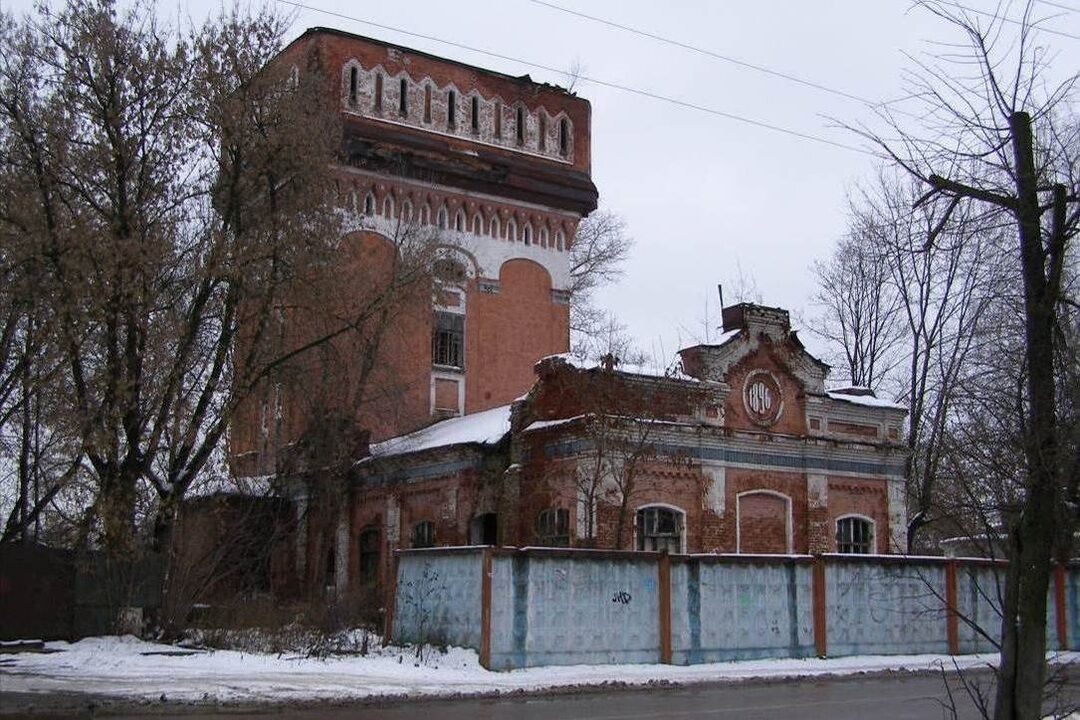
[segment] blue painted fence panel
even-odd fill
[[[647,557],[640,560],[622,559],[551,557],[532,555],[523,558],[518,567],[518,583],[526,582],[528,596],[526,621],[527,629],[516,637],[525,636],[524,658],[526,666],[547,665],[622,663],[654,663],[659,661],[659,645],[657,567],[655,560]]]
[[[781,657],[808,657],[814,654],[812,591],[812,568],[806,563],[766,561],[759,563],[744,562],[729,565],[691,560],[672,564],[672,662],[682,664]]]
[[[478,551],[465,553],[404,553],[399,558],[393,625],[393,636],[396,642],[413,643],[424,642],[474,648],[479,649],[481,637],[481,620],[480,613],[482,554]]]
[[[826,565],[825,574],[827,649],[828,655],[948,653],[945,602],[945,568],[941,565],[906,563],[847,562],[839,559]]]

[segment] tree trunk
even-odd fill
[[[1019,521],[1012,526],[1010,569],[1006,577],[1005,599],[1015,601],[1015,607],[1005,607],[1002,622],[1002,648],[994,720],[1036,720],[1040,718],[1045,671],[1046,603],[1052,546],[1055,533],[1058,490],[1056,456],[1055,387],[1053,361],[1053,339],[1055,294],[1047,279],[1046,256],[1043,246],[1029,114],[1018,111],[1010,116],[1010,129],[1016,166],[1017,208],[1021,263],[1024,283],[1027,378],[1029,401],[1028,431],[1025,452],[1027,464],[1026,492]]]

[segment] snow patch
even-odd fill
[[[826,395],[831,399],[868,407],[884,408],[907,411],[907,406],[876,397],[873,392],[867,388],[853,386],[844,388],[838,388],[826,391]]]
[[[415,432],[373,444],[370,449],[371,456],[377,458],[386,457],[436,448],[462,444],[492,445],[502,440],[510,430],[511,405],[505,405],[496,408],[438,422]]]
[[[567,666],[492,672],[480,668],[476,651],[459,648],[430,652],[420,662],[411,648],[373,646],[371,655],[318,659],[286,654],[275,655],[221,650],[177,655],[175,646],[145,642],[132,637],[97,637],[73,643],[51,642],[45,645],[52,653],[14,655],[0,669],[0,682],[5,692],[102,694],[132,699],[156,699],[163,695],[175,702],[274,702],[328,699],[342,700],[392,696],[416,697],[500,693],[617,682],[636,686],[659,682],[685,683],[762,678],[809,677],[883,671],[952,670],[954,661],[962,669],[996,664],[998,656],[991,654],[952,657],[944,655],[868,656],[827,659],[785,659],[703,664],[691,666],[649,665]],[[1080,662],[1080,653],[1052,653],[1054,662]]]

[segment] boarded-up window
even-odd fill
[[[459,410],[459,384],[458,380],[443,378],[435,378],[435,411],[441,415],[446,414],[457,415]]]
[[[789,541],[789,507],[787,499],[779,495],[765,492],[754,492],[738,496],[738,514],[739,552],[753,554],[784,554],[790,552]]]

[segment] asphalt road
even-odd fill
[[[640,690],[613,690],[512,698],[403,702],[382,706],[360,705],[254,708],[184,708],[179,710],[160,705],[137,708],[100,707],[96,712],[81,707],[39,706],[35,717],[179,718],[209,720],[237,720],[241,718],[294,718],[298,720],[437,720],[651,720],[656,719],[695,720],[701,718],[752,720],[780,720],[787,718],[842,720],[932,719],[953,717],[944,704],[949,698],[942,677],[904,675],[855,678],[731,684]],[[949,685],[958,707],[957,719],[982,718],[955,676],[950,676]],[[985,689],[990,677],[981,675],[976,678]]]

